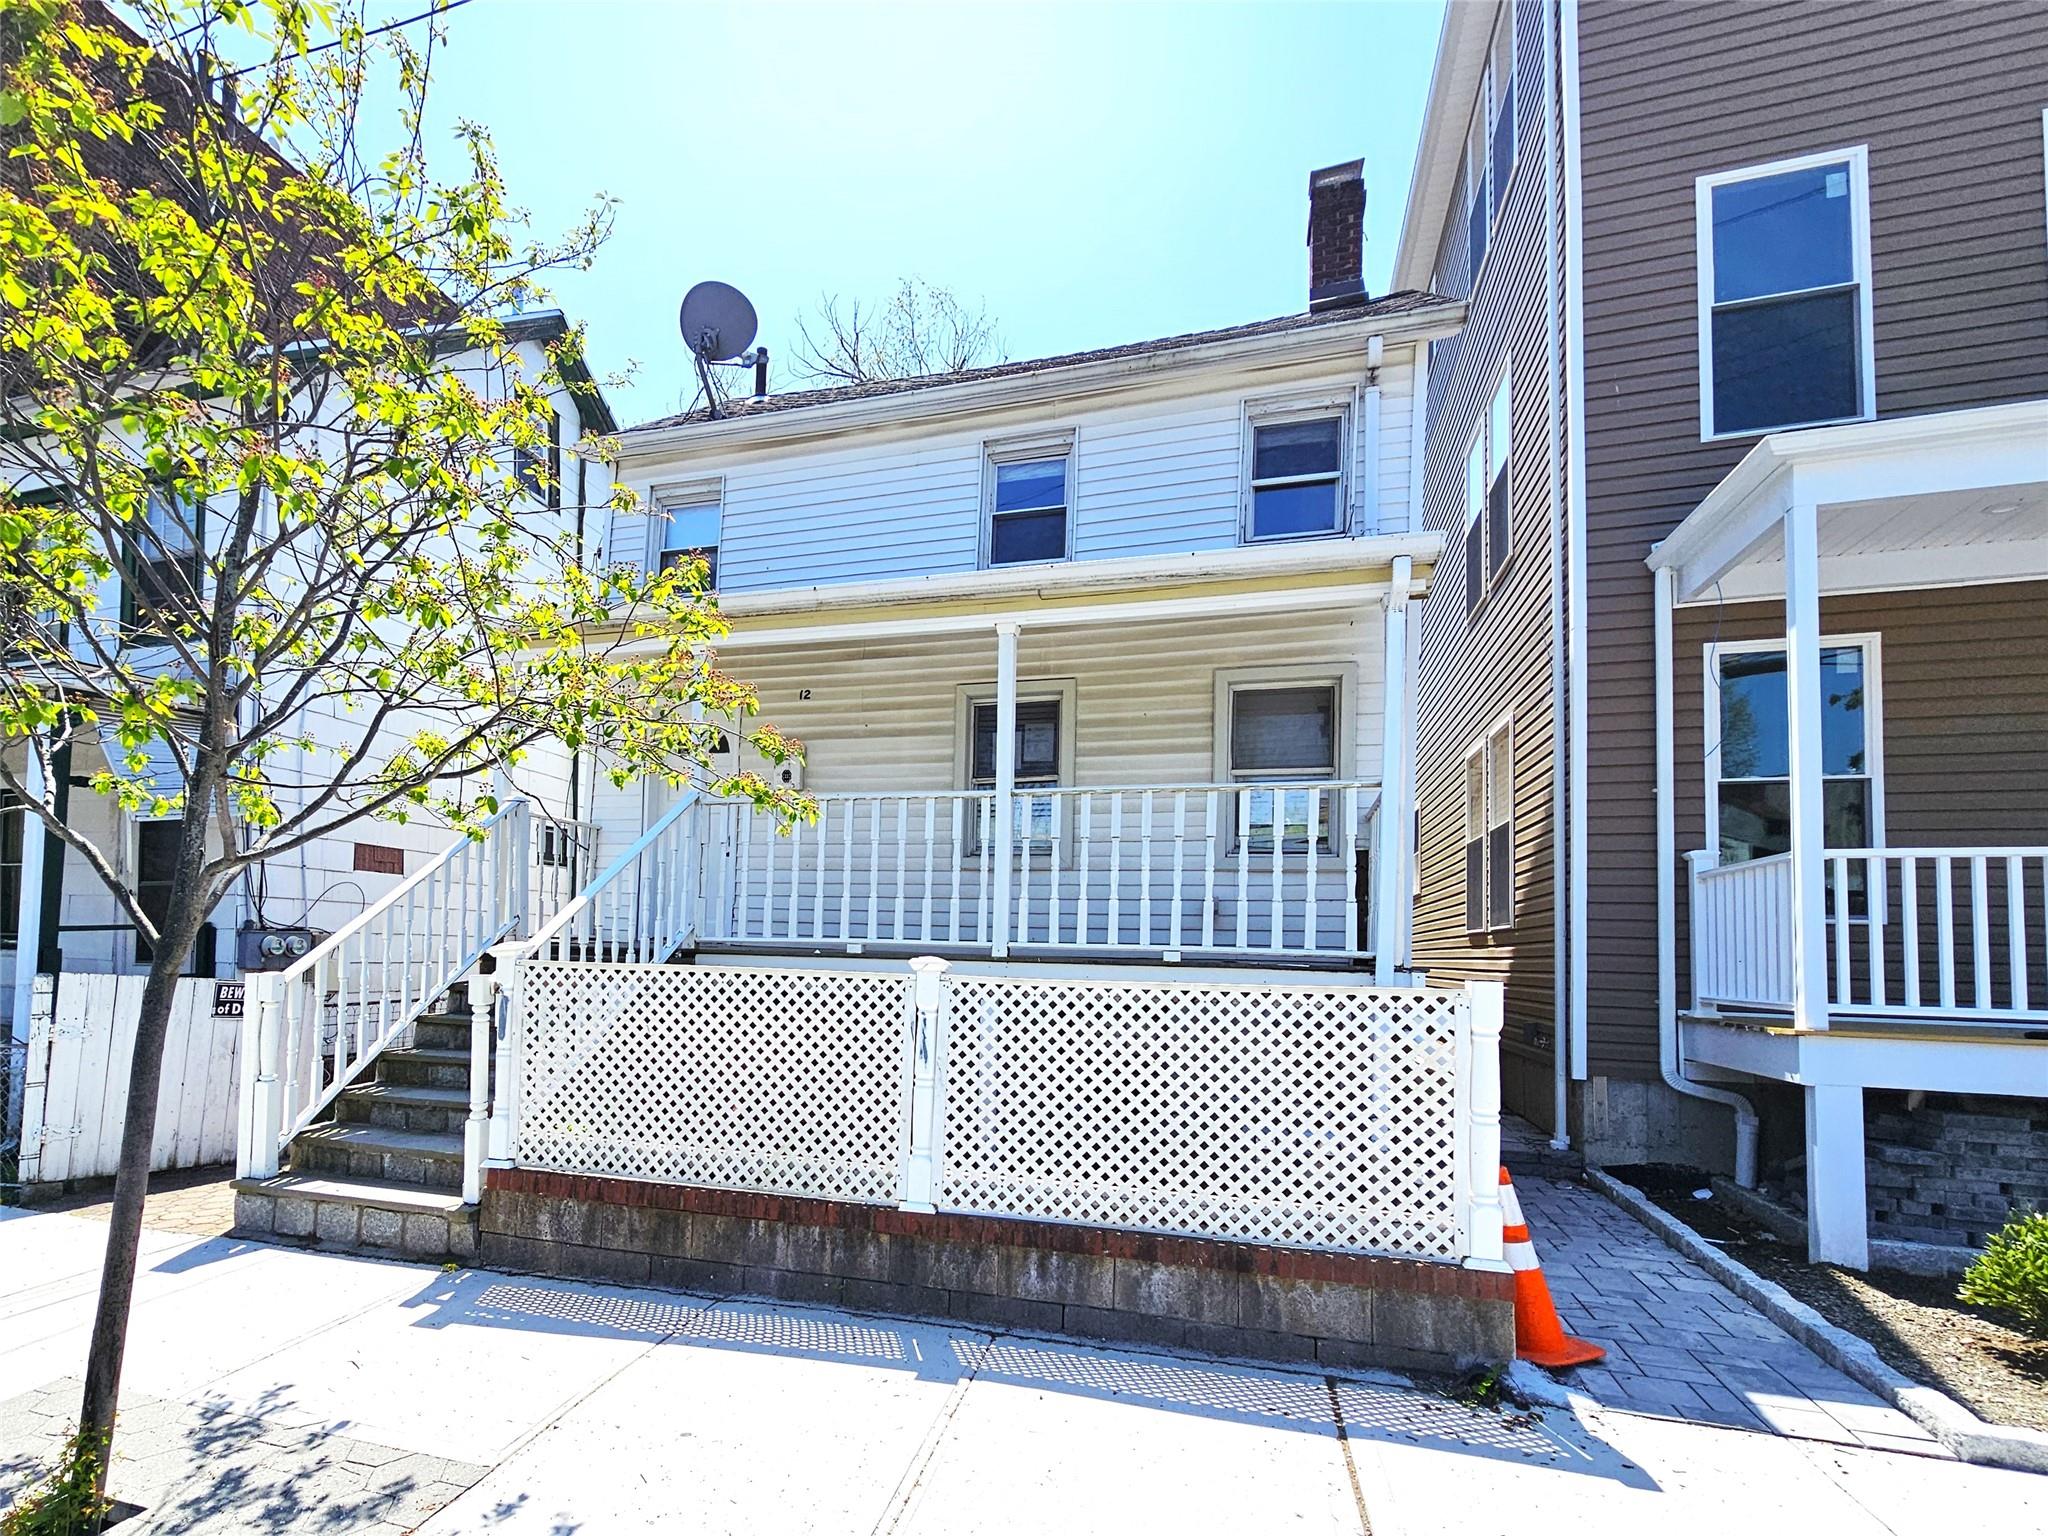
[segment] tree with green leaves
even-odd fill
[[[109,1239],[81,1412],[81,1443],[106,1448],[112,1435],[172,990],[209,912],[253,868],[369,818],[424,818],[469,836],[493,813],[498,775],[545,749],[597,753],[617,780],[708,772],[714,719],[753,716],[751,690],[714,668],[707,649],[723,631],[699,567],[591,570],[544,488],[557,399],[589,386],[574,332],[522,369],[504,318],[535,303],[551,273],[588,266],[613,216],[602,200],[564,237],[539,239],[508,200],[485,127],[462,123],[443,167],[426,130],[435,23],[386,30],[302,0],[148,0],[138,34],[91,0],[7,0],[0,21],[0,784],[107,888],[152,955],[142,997]],[[146,904],[120,857],[61,816],[52,788],[71,745],[106,754],[91,786],[131,813],[182,817],[173,879]],[[790,793],[750,776],[719,785],[789,819],[805,809]],[[772,763],[793,746],[755,720],[747,738]]]

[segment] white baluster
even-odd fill
[[[1064,810],[1067,796],[1053,792],[1049,797],[1051,812],[1051,838],[1048,869],[1048,912],[1046,942],[1055,945],[1061,942],[1061,847],[1064,825]]]
[[[897,843],[892,928],[892,938],[900,942],[905,938],[904,926],[907,866],[907,851],[909,840],[909,797],[905,795],[897,799],[896,825]]]
[[[2023,1013],[2028,1007],[2029,988],[2024,906],[2023,860],[2017,855],[2008,855],[2005,861],[2008,935],[2009,1007]]]
[[[1833,944],[1835,979],[1831,993],[1832,1001],[1839,1006],[1853,1006],[1853,994],[1850,940],[1851,934],[1848,870],[1847,859],[1838,855],[1828,860],[1832,888],[1828,902],[1834,918]]]
[[[924,842],[921,869],[921,900],[918,942],[929,944],[933,941],[932,925],[937,795],[927,795],[923,797],[924,811]]]
[[[1308,792],[1306,848],[1304,866],[1304,911],[1302,948],[1305,953],[1314,953],[1320,950],[1317,907],[1318,858],[1321,835],[1322,792],[1319,787],[1312,787]]]
[[[1153,791],[1148,788],[1143,791],[1140,798],[1140,881],[1139,945],[1149,949],[1154,945],[1152,915],[1152,858],[1154,834]]]
[[[1204,950],[1214,949],[1215,883],[1218,861],[1219,805],[1218,791],[1212,788],[1204,791],[1204,843],[1201,921],[1201,943]]]
[[[1981,1011],[1992,1006],[1987,883],[1987,861],[1983,855],[1970,856],[1971,930],[1973,973],[1973,1007]]]
[[[1183,920],[1186,790],[1177,790],[1174,796],[1171,912],[1168,943],[1170,952],[1177,958],[1182,947]]]
[[[1935,861],[1937,878],[1936,901],[1938,960],[1939,1005],[1944,1011],[1953,1011],[1956,1006],[1954,912],[1953,907],[1953,869],[1951,857],[1941,854]]]
[[[1284,842],[1287,819],[1286,808],[1286,791],[1276,789],[1271,803],[1273,820],[1271,839],[1272,857],[1269,894],[1269,949],[1276,952],[1282,948],[1284,935]]]
[[[1918,1010],[1921,1002],[1921,989],[1917,876],[1917,860],[1909,854],[1900,860],[1900,883],[1902,931],[1902,969],[1905,1006]]]
[[[950,798],[950,889],[948,931],[949,943],[959,943],[964,825],[966,809],[970,803],[956,795]]]
[[[1092,849],[1093,817],[1093,792],[1083,791],[1079,798],[1079,839],[1076,868],[1078,873],[1075,922],[1077,943],[1086,945],[1090,939],[1089,898],[1094,868]]]
[[[878,796],[868,802],[870,817],[868,850],[866,924],[864,937],[871,942],[877,939],[879,884],[881,868],[880,839],[884,800]]]
[[[1106,908],[1106,943],[1113,947],[1120,945],[1122,940],[1121,911],[1121,881],[1124,797],[1122,791],[1110,791],[1108,830],[1110,845],[1110,864]]]
[[[1249,909],[1249,874],[1251,859],[1250,819],[1251,815],[1251,790],[1240,786],[1232,794],[1236,832],[1237,873],[1236,878],[1236,949],[1243,950],[1249,947],[1248,913]]]

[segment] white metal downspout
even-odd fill
[[[1545,279],[1551,527],[1551,634],[1553,873],[1553,1150],[1568,1150],[1569,1014],[1566,955],[1570,937],[1563,894],[1569,887],[1566,755],[1557,739],[1569,717],[1565,657],[1566,524],[1563,479],[1561,379],[1563,364],[1559,315],[1559,262],[1562,256],[1556,167],[1558,102],[1556,12],[1546,6],[1544,45]]]
[[[1676,877],[1673,609],[1675,605],[1676,570],[1668,567],[1654,571],[1655,765],[1659,1065],[1664,1084],[1678,1093],[1727,1106],[1735,1112],[1735,1177],[1744,1189],[1755,1186],[1758,1136],[1758,1118],[1748,1100],[1732,1090],[1698,1083],[1683,1075],[1678,1036],[1675,933]]]
[[[1569,976],[1568,1022],[1572,1077],[1583,1081],[1587,1074],[1587,872],[1586,579],[1587,564],[1585,447],[1583,209],[1577,0],[1561,0],[1560,38],[1565,195],[1565,293],[1568,437],[1567,566],[1568,818],[1568,926],[1566,952]]]

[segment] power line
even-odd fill
[[[472,2],[472,0],[446,0],[444,3],[409,17],[382,24],[360,34],[363,40],[444,15]],[[220,79],[230,80],[298,58],[307,58],[340,46],[346,40],[337,38],[291,54],[283,55],[224,74]]]

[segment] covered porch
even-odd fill
[[[1667,1068],[1705,1083],[1770,1079],[1803,1089],[1810,1246],[1814,1259],[1866,1267],[1864,1089],[2048,1096],[2048,670],[2041,665],[2048,580],[2048,402],[2026,403],[1778,434],[1764,439],[1654,552],[1661,1027]]]
[[[722,598],[732,628],[718,662],[759,690],[763,716],[806,744],[798,779],[817,815],[784,834],[746,805],[700,797],[685,811],[664,793],[599,803],[608,843],[646,842],[669,815],[672,872],[651,866],[607,887],[623,894],[687,879],[688,943],[700,951],[947,954],[958,958],[1188,960],[1365,968],[1389,982],[1405,950],[1410,872],[1408,827],[1410,603],[1425,590],[1436,538],[1388,537],[1195,557],[1119,560]],[[609,954],[645,916],[591,911],[577,941]],[[748,766],[743,746],[718,765]]]

